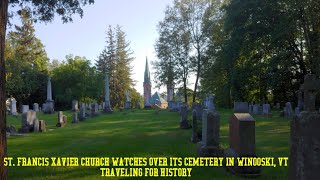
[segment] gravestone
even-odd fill
[[[46,128],[45,121],[44,120],[40,120],[39,123],[39,132],[46,132]]]
[[[109,84],[109,80],[108,73],[106,73],[105,86],[106,90],[105,95],[105,100],[104,105],[103,112],[108,114],[112,114],[113,112],[110,101],[110,95]]]
[[[86,118],[86,108],[82,106],[81,106],[79,115],[79,119],[80,121],[84,121]]]
[[[292,106],[290,102],[287,102],[285,105],[284,112],[284,116],[288,118],[294,117],[293,116],[293,111]]]
[[[22,114],[22,121],[21,121],[22,123],[21,128],[19,130],[20,133],[27,133],[33,131],[34,126],[34,122],[37,118],[36,116],[36,112],[34,111],[28,111]]]
[[[46,114],[50,114],[54,113],[54,102],[52,98],[52,94],[51,79],[52,78],[48,77],[47,90],[47,99],[45,104],[45,108],[42,109],[42,111]]]
[[[253,114],[253,105],[251,103],[248,108],[249,113],[252,114]]]
[[[226,168],[233,173],[238,175],[245,176],[259,176],[261,171],[260,167],[248,166],[238,166],[236,161],[238,157],[256,157],[255,146],[255,122],[252,116],[248,113],[234,113],[229,120],[229,147],[225,153],[225,157],[231,157],[235,158],[235,166],[227,166]]]
[[[73,123],[78,123],[79,119],[78,118],[78,113],[77,112],[73,112],[72,124]]]
[[[39,120],[37,119],[35,120],[33,126],[34,124],[33,131],[35,132],[39,132],[40,124],[39,125]]]
[[[99,114],[98,103],[95,102],[91,104],[91,116],[97,116]]]
[[[186,103],[184,103],[181,108],[180,117],[180,128],[183,129],[189,129],[190,127],[190,125],[188,119],[188,108]]]
[[[272,115],[271,110],[270,104],[263,104],[263,115],[268,115],[266,116]]]
[[[206,108],[203,112],[202,123],[202,141],[197,143],[197,156],[202,157],[207,157],[220,156],[223,154],[223,150],[222,150],[219,145],[220,131],[219,133],[220,125],[220,115],[215,111],[211,111],[207,109]]]
[[[290,123],[290,145],[289,168],[289,179],[318,179],[320,175],[320,135],[319,131],[320,127],[320,113],[315,110],[315,99],[316,95],[320,90],[320,80],[317,80],[315,75],[305,75],[304,80],[304,84],[301,85],[301,89],[303,90],[304,100],[304,111],[300,112],[299,116],[295,116]]]
[[[192,143],[196,143],[199,142],[198,134],[198,130],[197,126],[198,122],[197,117],[197,110],[195,109],[193,109],[192,114],[192,134],[191,141]]]
[[[15,116],[18,115],[17,110],[16,104],[16,100],[13,98],[11,98],[10,101],[10,114]]]
[[[29,105],[22,105],[22,108],[21,113],[25,113],[29,111]]]
[[[254,104],[253,107],[253,114],[255,115],[259,115],[259,110],[260,104]]]
[[[211,93],[208,98],[208,108],[210,111],[214,111],[215,110],[214,101],[214,97]]]
[[[65,127],[65,126],[67,122],[67,116],[63,115],[63,113],[64,112],[60,111],[58,113],[58,124],[57,122],[56,127]]]
[[[72,103],[72,111],[75,112],[79,111],[78,102],[79,101],[73,100]]]
[[[234,113],[247,113],[249,112],[248,103],[249,102],[234,102]]]
[[[39,104],[38,103],[34,103],[33,106],[33,111],[38,112],[39,112]]]

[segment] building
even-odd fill
[[[157,107],[155,106],[165,109],[168,107],[168,103],[165,99],[160,96],[158,92],[155,92],[153,96],[152,96],[150,101],[151,107]]]
[[[150,108],[151,106],[150,102],[151,98],[151,89],[152,85],[151,84],[150,73],[148,64],[148,60],[146,56],[146,61],[144,77],[143,87],[144,89],[144,107],[146,108]]]

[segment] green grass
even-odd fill
[[[44,133],[31,133],[25,137],[8,137],[8,156],[15,157],[173,157],[196,157],[196,144],[190,143],[191,129],[187,130],[179,129],[179,117],[177,113],[169,112],[163,110],[158,113],[154,110],[135,110],[134,112],[128,111],[119,112],[109,115],[104,114],[76,124],[71,124],[71,112],[64,112],[68,117],[68,123],[66,127],[62,128],[56,128],[57,118],[57,114],[51,115],[45,115],[38,112],[38,118],[46,121],[48,131]],[[258,156],[278,157],[289,156],[289,123],[287,119],[277,117],[278,112],[274,112],[275,115],[271,118],[260,116],[254,116],[256,123],[256,150]],[[19,167],[9,167],[9,178],[12,179],[80,179],[111,179],[107,177],[101,177],[101,173],[98,167]],[[191,179],[242,179],[238,177],[230,174],[221,167],[193,167]],[[231,110],[220,109],[217,111],[221,114],[220,141],[221,146],[225,149],[228,147],[228,120],[231,115]],[[288,175],[288,167],[262,167],[262,176],[258,179],[287,179]],[[17,128],[21,126],[21,117],[15,118],[8,115],[7,125],[13,125]],[[123,177],[118,177],[118,179],[126,179]],[[145,179],[155,179],[149,177]]]

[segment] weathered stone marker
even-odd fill
[[[39,104],[38,103],[34,103],[33,106],[33,111],[38,112],[39,112]]]
[[[63,115],[63,113],[64,112],[60,111],[58,113],[58,124],[57,122],[56,127],[65,127],[65,126],[67,122],[67,116]]]
[[[235,166],[227,166],[227,169],[231,171],[232,173],[243,176],[256,176],[260,175],[260,167],[256,167],[250,166],[251,167],[238,166],[236,161],[237,157],[256,157],[255,146],[255,122],[252,116],[248,113],[234,113],[231,117],[229,121],[229,138],[230,146],[227,150],[225,154],[226,157],[231,157],[235,158]]]
[[[234,102],[234,113],[249,113],[248,102]]]
[[[39,132],[46,132],[46,128],[45,121],[44,120],[40,120],[39,123]]]
[[[77,112],[73,112],[73,116],[72,123],[78,123],[79,119],[78,118],[78,113]]]
[[[293,111],[292,106],[290,102],[287,102],[285,105],[283,112],[284,110],[284,116],[288,118],[292,118],[293,116]]]
[[[34,122],[37,118],[36,116],[36,112],[34,111],[28,111],[22,114],[22,121],[21,121],[22,123],[21,128],[19,130],[20,133],[27,133],[33,131],[34,126]]]
[[[304,110],[299,115],[294,117],[290,124],[290,146],[289,169],[289,179],[295,180],[302,179],[319,179],[320,175],[320,135],[319,131],[320,127],[320,113],[315,110],[315,99],[316,95],[320,90],[320,81],[316,79],[316,75],[305,75],[304,84],[300,87],[303,89],[304,97]]]
[[[271,110],[270,104],[263,104],[263,115],[270,116],[268,115],[272,115]]]
[[[190,125],[188,121],[188,107],[186,103],[184,103],[181,108],[180,117],[180,128],[183,129],[189,129],[190,127]]]
[[[73,100],[72,103],[72,111],[75,112],[79,111],[78,102],[79,101]]]
[[[10,101],[10,114],[12,115],[16,115],[14,116],[18,115],[17,110],[16,104],[16,100],[13,98],[11,98]]]
[[[222,150],[219,145],[220,131],[219,133],[220,125],[220,115],[216,112],[206,109],[203,111],[202,122],[202,141],[197,143],[197,156],[204,157],[220,156],[223,154],[223,150]]]
[[[198,125],[197,114],[197,110],[195,109],[193,109],[192,114],[192,134],[191,141],[192,143],[196,143],[199,142],[198,134],[197,130],[198,132],[197,123]]]

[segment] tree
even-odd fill
[[[154,69],[156,69],[156,74],[159,76],[163,76],[162,80],[166,82],[170,79],[169,83],[167,83],[167,88],[173,83],[170,81],[176,81],[176,83],[183,83],[184,91],[184,96],[186,103],[188,98],[187,93],[187,82],[189,74],[191,67],[191,63],[189,55],[191,49],[190,44],[190,33],[184,27],[179,18],[178,13],[179,13],[177,8],[173,8],[167,7],[164,20],[159,23],[158,28],[159,34],[160,36],[156,43],[156,47],[157,55],[160,60],[155,63],[155,66],[160,65]],[[158,80],[157,82],[158,86],[164,84]],[[171,74],[174,68],[175,77]],[[168,70],[162,71],[162,69],[169,68]],[[171,89],[168,88],[168,92]]]
[[[49,22],[53,20],[55,14],[61,15],[63,22],[67,22],[72,21],[72,15],[76,13],[82,17],[83,13],[82,6],[88,4],[94,3],[94,0],[59,0],[55,1],[27,0],[24,1],[20,0],[0,0],[0,62],[0,103],[1,101],[0,110],[0,172],[0,179],[7,179],[7,168],[3,164],[3,160],[6,155],[7,150],[6,133],[6,108],[5,104],[6,98],[5,91],[6,93],[6,88],[5,81],[6,73],[4,57],[5,42],[6,36],[6,30],[8,19],[8,10],[9,2],[11,6],[18,5],[20,6],[20,10],[17,12],[21,12],[21,9],[24,9],[33,14],[33,18],[35,21],[40,20],[40,21]]]

